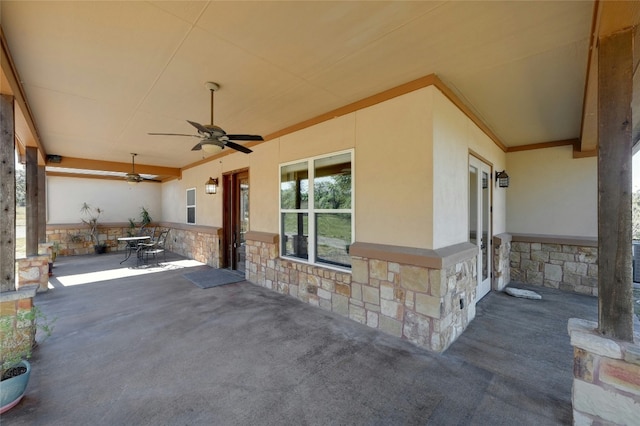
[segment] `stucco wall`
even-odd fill
[[[432,88],[424,88],[359,111],[356,115],[355,177],[356,213],[355,232],[357,241],[422,248],[432,248],[432,190],[432,129],[431,110]]]
[[[507,191],[507,231],[511,233],[588,237],[597,237],[597,158],[593,157],[574,160],[571,145],[553,148],[507,153],[508,172],[510,179],[510,186]]]
[[[469,211],[469,192],[468,161],[470,150],[485,159],[493,171],[505,169],[506,155],[499,147],[437,89],[431,88],[433,92],[433,237],[433,248],[436,249],[467,241],[469,237],[468,217]],[[499,234],[505,231],[505,189],[498,188],[492,179],[493,205],[493,235]]]
[[[130,186],[125,181],[97,179],[77,178],[50,176],[47,179],[47,224],[80,223],[82,217],[80,211],[81,206],[85,202],[94,207],[99,207],[105,211],[99,218],[101,223],[120,222],[127,222],[129,217],[138,220],[141,207],[147,208],[153,220],[160,220],[162,215],[161,198],[161,188],[159,184],[146,183]]]

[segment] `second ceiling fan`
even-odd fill
[[[198,135],[188,134],[160,133],[147,133],[150,135],[183,136],[200,138],[202,140],[191,149],[194,151],[202,150],[208,153],[214,154],[219,152],[226,147],[245,153],[251,153],[253,150],[232,141],[264,141],[263,137],[258,135],[242,134],[228,134],[221,128],[214,124],[214,94],[220,87],[217,83],[207,82],[204,86],[209,89],[211,94],[211,124],[205,125],[189,120],[186,121],[197,129]]]

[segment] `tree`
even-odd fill
[[[633,240],[640,240],[640,190],[636,190],[632,195],[632,236]]]
[[[15,171],[16,175],[15,174],[16,182],[16,205],[23,207],[26,205],[26,178],[25,169],[22,167],[16,167]]]

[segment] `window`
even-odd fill
[[[348,252],[348,248],[352,242],[353,229],[352,178],[352,151],[349,151],[287,164],[280,166],[280,206],[281,256],[305,260],[311,263],[318,263],[347,268],[351,267],[351,259]]]
[[[196,191],[195,187],[190,189],[187,189],[186,194],[186,224],[196,224]]]

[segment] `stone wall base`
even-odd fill
[[[196,260],[218,269],[222,264],[222,257],[221,242],[222,238],[221,229],[216,227],[197,226],[168,222],[148,224],[147,228],[170,229],[166,246],[170,251]],[[65,225],[47,225],[47,238],[49,245],[56,244],[59,255],[64,256],[94,254],[93,242],[86,233],[86,228],[79,224]],[[104,224],[99,227],[99,240],[107,245],[108,251],[124,250],[125,245],[119,242],[118,238],[129,236],[130,228],[125,224]]]
[[[534,236],[513,235],[510,255],[511,280],[524,283],[559,289],[594,296],[598,296],[598,287],[597,283],[598,275],[598,252],[596,240],[562,238],[556,237]]]
[[[32,285],[23,287],[16,291],[0,292],[0,326],[5,334],[1,336],[0,364],[14,354],[25,356],[29,353],[35,342],[35,325],[33,320],[27,321],[20,321],[19,318],[28,318],[33,308],[33,300],[36,294],[36,286]]]
[[[572,402],[573,406],[573,424],[577,426],[605,425],[631,425],[640,423],[640,335],[636,335],[635,343],[623,342],[605,337],[598,333],[596,322],[577,319],[569,319],[568,328],[574,350],[574,376]]]
[[[252,232],[247,234],[247,279],[253,283],[296,298],[310,304],[342,315],[352,320],[395,336],[404,338],[419,346],[433,351],[442,352],[459,336],[475,316],[476,278],[476,247],[466,244],[438,251],[355,243],[350,248],[352,271],[341,271],[279,258],[278,235]]]

